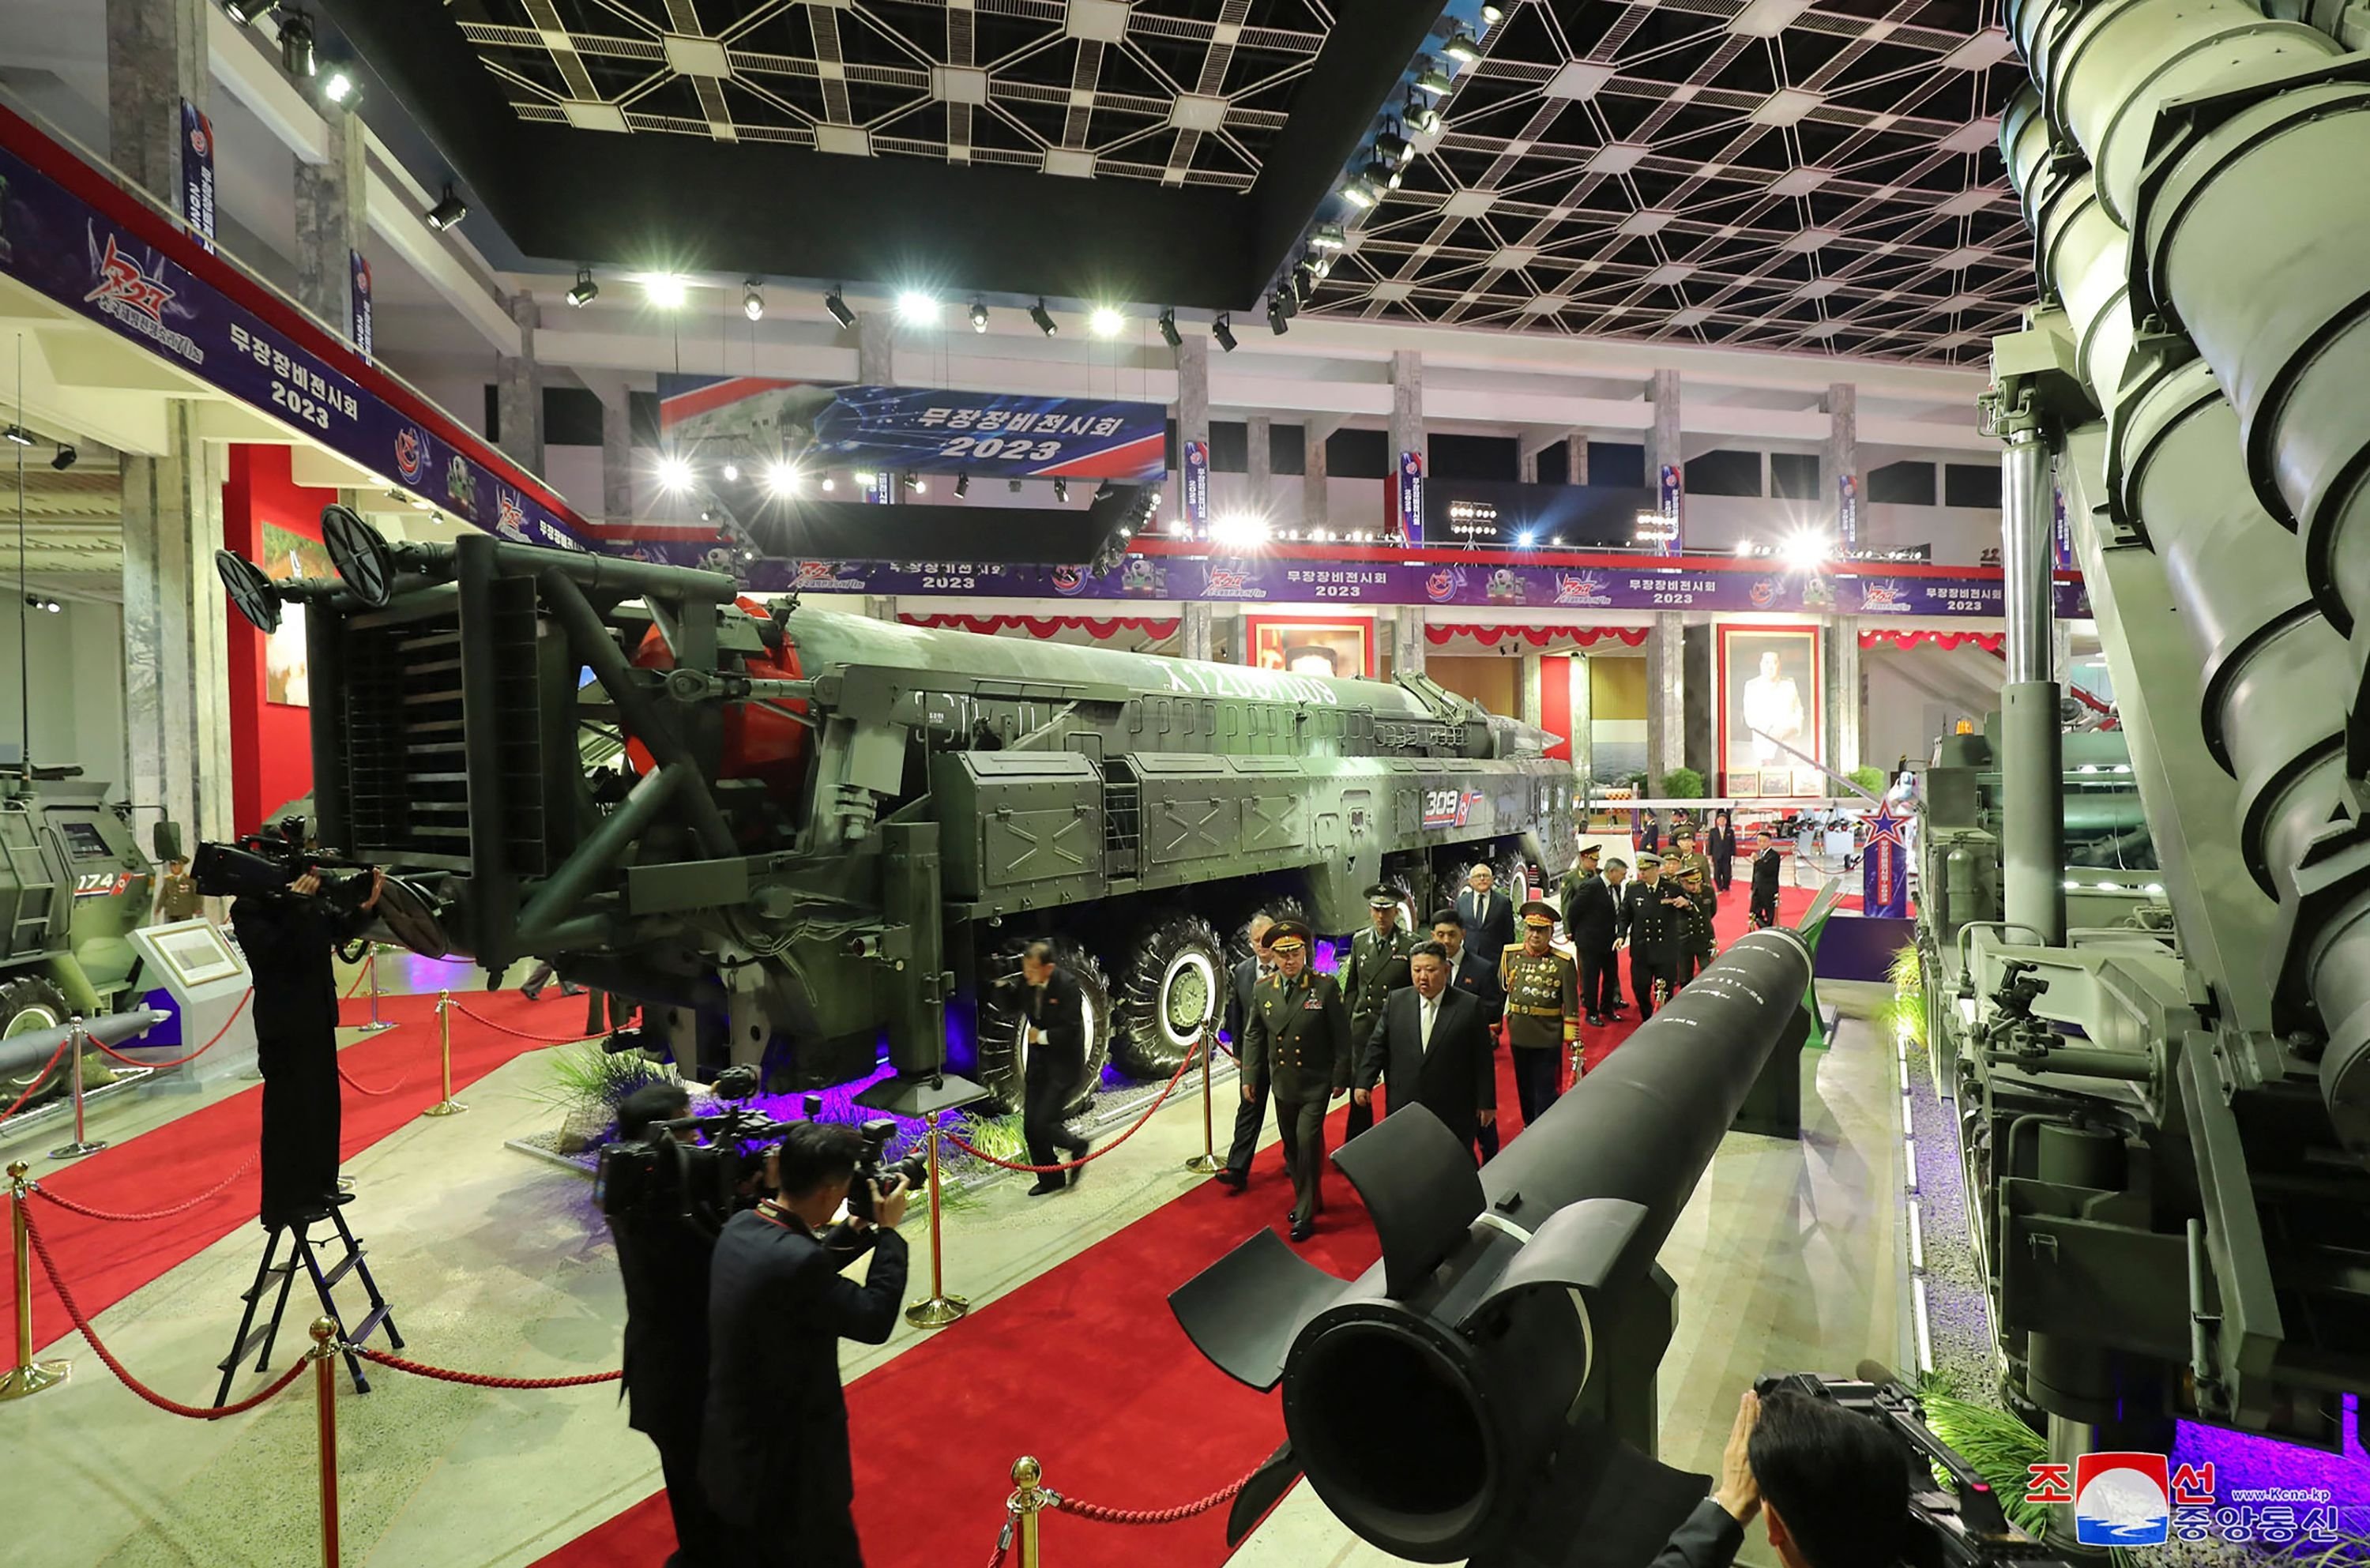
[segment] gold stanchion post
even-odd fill
[[[318,1441],[318,1476],[323,1568],[339,1568],[339,1522],[337,1486],[337,1440],[334,1396],[335,1321],[324,1316],[313,1321],[309,1332],[314,1343],[307,1357],[314,1362]]]
[[[451,1015],[454,1004],[448,988],[441,992],[437,1006],[443,1098],[421,1113],[425,1116],[441,1117],[465,1112],[468,1107],[454,1099],[451,1060]]]
[[[70,1038],[67,1049],[72,1058],[71,1089],[75,1131],[74,1142],[50,1151],[50,1159],[60,1159],[77,1158],[108,1147],[106,1140],[92,1141],[86,1137],[85,1124],[84,1059],[87,1044],[83,1018],[77,1015],[69,1019]]]
[[[40,1363],[33,1362],[29,1237],[26,1207],[30,1189],[28,1163],[18,1159],[8,1164],[15,1292],[14,1362],[10,1369],[0,1375],[0,1402],[24,1399],[68,1379],[72,1363],[63,1359]]]
[[[365,962],[371,1009],[370,1021],[362,1028],[364,1033],[379,1032],[395,1026],[394,1021],[384,1020],[381,1016],[382,992],[377,967],[381,944],[373,941],[369,947]]]
[[[1212,1054],[1214,1047],[1215,1023],[1205,1023],[1201,1046],[1201,1083],[1204,1136],[1204,1148],[1201,1155],[1188,1159],[1184,1168],[1190,1172],[1205,1175],[1214,1174],[1224,1167],[1214,1152],[1214,1106],[1212,1101]]]
[[[930,1297],[907,1309],[905,1316],[910,1324],[929,1330],[946,1326],[961,1319],[968,1310],[968,1298],[948,1295],[943,1288],[942,1265],[942,1221],[938,1114],[934,1113],[926,1117],[926,1141],[928,1217],[932,1289]]]
[[[1016,1531],[1017,1568],[1041,1568],[1039,1514],[1053,1504],[1054,1495],[1041,1485],[1041,1467],[1034,1457],[1023,1456],[1012,1466],[1011,1476],[1015,1488],[1007,1504]]]

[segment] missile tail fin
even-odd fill
[[[1234,1502],[1228,1516],[1227,1543],[1230,1551],[1237,1547],[1302,1477],[1302,1470],[1288,1437],[1250,1478]]]

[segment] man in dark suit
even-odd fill
[[[1615,945],[1621,932],[1620,888],[1627,864],[1616,857],[1600,875],[1595,871],[1593,848],[1582,852],[1581,878],[1568,890],[1562,911],[1565,932],[1573,944],[1580,973],[1581,999],[1588,1025],[1600,1026],[1617,1010],[1619,992]]]
[[[1267,940],[1275,921],[1263,911],[1253,917],[1245,928],[1254,952],[1234,967],[1226,997],[1225,1030],[1238,1057],[1257,985],[1273,972],[1273,962]],[[1267,1113],[1267,1096],[1263,1088],[1257,1096],[1241,1101],[1237,1106],[1234,1135],[1225,1168],[1214,1174],[1214,1180],[1235,1193],[1246,1189],[1250,1166]]]
[[[1674,989],[1689,982],[1714,960],[1717,950],[1715,928],[1717,894],[1706,887],[1704,875],[1698,868],[1691,864],[1683,870],[1677,895],[1666,901],[1679,911],[1677,975]]]
[[[1411,986],[1393,993],[1368,1039],[1362,1043],[1352,1098],[1368,1103],[1378,1081],[1386,1087],[1388,1114],[1418,1103],[1431,1110],[1464,1145],[1472,1146],[1481,1126],[1495,1123],[1496,1084],[1492,1047],[1478,1000],[1449,986],[1449,956],[1436,941],[1421,944],[1410,956]]]
[[[1641,1020],[1651,1017],[1657,1004],[1654,989],[1659,982],[1665,997],[1677,986],[1681,936],[1679,917],[1683,912],[1665,902],[1672,891],[1662,880],[1661,857],[1643,853],[1639,858],[1639,880],[1628,886],[1624,905],[1624,934],[1628,952],[1632,992],[1639,1009]]]
[[[1371,928],[1355,935],[1339,977],[1342,996],[1349,1013],[1352,1041],[1362,1043],[1374,1027],[1388,994],[1409,984],[1406,956],[1419,941],[1415,934],[1398,928],[1399,893],[1388,884],[1378,883],[1367,889]],[[1371,1107],[1354,1103],[1347,1118],[1343,1140],[1357,1137],[1374,1124]]]
[[[1321,1179],[1324,1162],[1324,1119],[1329,1100],[1347,1091],[1353,1063],[1349,1015],[1335,980],[1309,968],[1310,931],[1298,920],[1285,920],[1271,928],[1269,944],[1277,963],[1276,974],[1259,984],[1242,1041],[1242,1098],[1248,1102],[1265,1090],[1272,1091],[1287,1168],[1292,1171],[1295,1196],[1291,1216],[1293,1240],[1305,1241],[1315,1234],[1315,1217],[1321,1209]]]
[[[1752,863],[1749,910],[1749,919],[1753,928],[1765,928],[1777,924],[1780,867],[1780,857],[1774,835],[1766,828],[1756,834],[1756,850]]]
[[[1074,1163],[1066,1177],[1060,1170],[1041,1170],[1028,1195],[1041,1195],[1061,1191],[1079,1179],[1090,1144],[1068,1132],[1064,1112],[1076,1098],[1086,1059],[1086,1023],[1082,997],[1076,983],[1056,964],[1051,941],[1032,940],[1022,955],[1019,974],[999,985],[993,996],[997,1004],[1017,1014],[1026,1055],[1023,1130],[1031,1166],[1051,1167],[1058,1162],[1058,1151],[1067,1149]]]
[[[1431,925],[1432,941],[1442,947],[1448,955],[1450,986],[1472,996],[1481,1006],[1484,1024],[1492,1052],[1497,1048],[1499,1031],[1505,1009],[1505,993],[1499,982],[1496,966],[1483,963],[1465,940],[1466,935],[1460,916],[1455,908],[1444,908],[1433,915]],[[1482,1163],[1495,1157],[1501,1146],[1499,1130],[1494,1119],[1478,1125],[1475,1142]]]
[[[1467,888],[1458,894],[1457,910],[1464,922],[1467,943],[1489,965],[1494,968],[1504,947],[1514,940],[1514,910],[1507,895],[1494,888],[1494,871],[1488,864],[1472,867]]]
[[[901,1180],[873,1197],[877,1226],[855,1219],[832,1227],[864,1149],[860,1133],[843,1124],[802,1122],[793,1127],[767,1163],[779,1195],[729,1219],[717,1244],[710,1282],[710,1353],[700,1473],[709,1502],[728,1524],[735,1568],[861,1568],[862,1558],[851,1516],[853,1480],[837,1341],[884,1343],[897,1320],[907,1276],[907,1246],[897,1231],[908,1197]],[[869,1243],[873,1258],[861,1286],[840,1273]]]

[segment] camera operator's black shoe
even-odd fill
[[[1048,1172],[1040,1175],[1037,1181],[1027,1192],[1030,1196],[1046,1195],[1066,1190],[1067,1182],[1059,1172]]]
[[[1291,1239],[1296,1243],[1305,1242],[1312,1239],[1316,1233],[1316,1228],[1313,1220],[1294,1223],[1290,1231]]]

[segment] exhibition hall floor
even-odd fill
[[[1041,1454],[1050,1483],[1117,1508],[1161,1508],[1234,1481],[1271,1446],[1275,1403],[1210,1371],[1163,1311],[1127,1305],[1159,1274],[1187,1274],[1280,1212],[1287,1193],[1269,1147],[1250,1193],[1231,1199],[1180,1168],[1201,1147],[1201,1107],[1182,1093],[1069,1193],[1032,1201],[1014,1180],[968,1196],[949,1217],[946,1274],[975,1304],[972,1318],[931,1335],[903,1325],[886,1346],[847,1346],[869,1562],[881,1568],[988,1559],[1013,1458]],[[1899,1128],[1890,1050],[1850,1023],[1834,1051],[1804,1055],[1804,1138],[1797,1145],[1731,1136],[1662,1254],[1680,1286],[1678,1335],[1662,1368],[1663,1457],[1700,1470],[1715,1460],[1738,1389],[1753,1373],[1900,1356],[1895,1274]],[[502,1145],[552,1128],[549,1053],[524,1044],[463,1092],[467,1115],[403,1119],[345,1160],[358,1195],[348,1212],[416,1360],[505,1377],[554,1377],[615,1367],[623,1307],[614,1259],[582,1178]],[[488,1391],[375,1369],[366,1397],[338,1379],[343,1561],[351,1564],[656,1564],[666,1549],[653,1450],[626,1427],[612,1388]],[[0,1471],[0,1510],[13,1546],[43,1564],[292,1564],[319,1562],[310,1384],[252,1413],[202,1424],[142,1404],[44,1307],[38,1337],[75,1364],[67,1386],[0,1409],[10,1460]],[[130,1369],[172,1398],[204,1403],[255,1263],[260,1232],[247,1223],[121,1297],[96,1324]],[[1184,1525],[1125,1530],[1057,1517],[1045,1529],[1047,1564],[1211,1562],[1224,1559],[1222,1510]],[[1349,1537],[1300,1487],[1232,1559],[1276,1566],[1389,1562]],[[144,1133],[254,1087],[233,1079],[201,1096],[119,1099],[94,1110],[92,1130],[135,1177]],[[213,1187],[247,1158],[252,1145],[191,1152],[186,1142],[139,1207],[168,1205]],[[1374,1254],[1371,1236],[1337,1175],[1315,1259],[1346,1274]],[[378,1062],[414,1048],[433,1075],[433,1028],[421,1019],[369,1043]],[[52,1126],[0,1144],[46,1175]],[[531,1010],[535,1028],[559,1034],[582,1018],[575,1004],[552,999]],[[926,1286],[926,1253],[915,1218],[915,1294]]]

